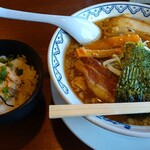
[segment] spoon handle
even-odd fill
[[[22,11],[9,9],[0,7],[0,17],[4,18],[15,19],[28,21],[32,21],[39,22],[48,23],[56,25],[58,24],[58,20],[60,23],[60,20],[63,20],[63,16],[52,15],[46,14],[35,13]]]
[[[111,115],[128,114],[132,114],[145,113],[149,113],[150,111],[150,102],[134,102],[132,103],[112,103],[94,104],[76,104],[56,105],[50,105],[49,108],[49,118],[56,118],[71,117],[80,116],[97,115]]]
[[[84,44],[88,43],[100,38],[101,34],[100,29],[93,23],[87,20],[71,16],[54,15],[46,14],[35,13],[9,9],[0,7],[0,17],[12,19],[16,19],[20,20],[31,21],[39,22],[48,23],[55,25],[61,28],[71,35],[72,37],[76,39],[79,43]]]

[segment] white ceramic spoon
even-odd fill
[[[39,22],[48,23],[55,25],[61,28],[67,32],[68,33],[81,44],[87,44],[100,38],[101,34],[101,32],[99,28],[93,23],[89,21],[81,19],[71,16],[62,16],[46,14],[35,13],[27,12],[22,11],[14,10],[9,9],[0,7],[0,17],[5,18],[22,20]]]

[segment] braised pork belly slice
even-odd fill
[[[104,32],[108,37],[114,35],[114,36],[118,35],[127,34],[133,32],[138,34],[141,38],[143,42],[149,40],[150,42],[150,23],[145,21],[139,20],[135,19],[137,18],[132,18],[130,15],[126,14],[124,15],[120,15],[122,16],[115,17],[108,19],[104,20],[103,24],[104,28]],[[150,47],[150,43],[148,43],[149,48]]]
[[[138,20],[127,15],[122,15],[120,16],[111,18],[105,21],[104,20],[105,29],[112,34],[114,33],[114,34],[118,33],[119,34],[127,33],[132,30],[139,31],[145,33],[150,34],[150,23],[148,22]]]
[[[118,79],[115,75],[106,68],[101,65],[96,59],[90,58],[83,58],[79,60],[78,60],[75,65],[78,70],[83,73],[84,76],[88,87],[96,96],[102,100],[102,102],[115,102],[115,96]]]

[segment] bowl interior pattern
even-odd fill
[[[49,46],[48,57],[49,72],[56,88],[67,103],[76,104],[81,103],[76,96],[72,91],[66,80],[66,79],[63,68],[65,48],[66,48],[68,43],[69,43],[70,38],[68,34],[64,31],[61,29],[57,29],[57,30],[54,35]],[[150,6],[143,4],[138,3],[122,2],[113,2],[111,3],[105,3],[94,5],[76,12],[76,13],[72,15],[79,18],[82,18],[93,22],[107,17],[111,17],[119,15],[128,13],[129,14],[133,17],[148,21],[149,19],[150,21]],[[99,126],[112,131],[115,132],[127,135],[141,137],[150,137],[150,127],[146,127],[136,126],[125,124],[115,121],[109,119],[103,116],[98,115],[100,116],[87,116],[86,118],[90,121],[94,123]]]

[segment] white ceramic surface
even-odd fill
[[[76,96],[71,89],[66,79],[63,68],[64,68],[64,55],[66,47],[68,44],[70,40],[70,36],[65,32],[61,29],[57,29],[51,40],[48,51],[48,65],[51,78],[56,88],[61,95],[64,100],[68,103],[75,104],[80,104],[81,102]],[[111,3],[103,3],[88,7],[79,11],[74,14],[72,14],[76,17],[82,18],[86,19],[90,21],[95,21],[109,17],[120,15],[126,13],[130,13],[133,17],[149,21],[150,19],[150,6],[138,3],[122,2],[113,2]],[[114,121],[102,116],[87,116],[86,119],[95,124],[101,127],[114,132],[126,135],[134,136],[139,137],[150,137],[150,127],[132,126],[127,124],[123,124],[119,122]]]
[[[74,134],[76,136],[83,142],[87,145],[93,149],[100,150],[150,150],[150,138],[139,138],[127,136],[122,135],[118,134],[112,132],[99,127],[96,125],[90,122],[86,119],[82,117],[70,117],[66,118],[63,118],[63,120],[66,125]],[[64,104],[66,103],[59,94],[55,88],[52,82],[51,83],[51,88],[53,99],[55,104]],[[89,132],[90,130],[90,135],[88,134]]]
[[[14,19],[24,20],[28,21],[32,21],[48,23],[55,25],[62,28],[63,29],[67,32],[80,43],[83,44],[87,44],[98,39],[101,35],[101,31],[100,30],[96,25],[89,21],[85,19],[79,19],[75,17],[71,16],[63,16],[46,14],[34,13],[22,11],[14,10],[0,7],[0,17]]]

